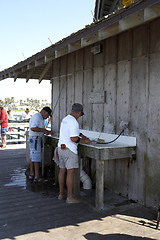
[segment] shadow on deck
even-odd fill
[[[0,178],[0,239],[35,239],[33,240],[42,239],[62,239],[79,239],[98,240],[103,239],[112,240],[128,240],[139,240],[143,236],[143,240],[156,239],[160,239],[160,229],[156,230],[155,227],[156,212],[150,209],[144,207],[132,201],[130,201],[109,191],[105,190],[105,209],[102,211],[97,211],[94,206],[94,190],[81,190],[81,196],[82,200],[80,204],[66,204],[65,200],[58,200],[58,187],[52,182],[41,184],[35,184],[27,179],[26,180],[25,171],[27,166],[25,154],[25,145],[17,145],[8,146],[6,149],[0,150],[0,167],[1,171]]]

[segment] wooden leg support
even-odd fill
[[[96,160],[96,207],[98,210],[102,210],[104,207],[104,161]]]

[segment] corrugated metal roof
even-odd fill
[[[113,12],[115,9],[122,8],[121,1],[122,0],[96,0],[95,7],[95,12],[94,16],[95,20],[101,19],[103,17]]]
[[[109,14],[111,14],[111,13],[120,9],[124,7],[122,4],[122,0],[96,0],[95,7],[94,19],[97,20],[98,20]],[[133,0],[133,3],[136,3],[141,1],[143,0]]]

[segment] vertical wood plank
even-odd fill
[[[117,130],[118,132],[121,131],[121,124],[124,122],[129,122],[130,116],[130,88],[131,70],[131,61],[123,61],[118,63],[118,68],[117,87]]]
[[[83,96],[83,103],[85,116],[83,118],[83,129],[90,130],[91,130],[92,120],[92,104],[89,103],[89,101],[88,97],[92,90],[92,71],[90,68],[89,70],[85,70],[84,73],[84,83],[83,87],[84,85]]]
[[[106,93],[106,101],[104,104],[104,132],[110,133],[114,133],[116,121],[116,89],[117,71],[117,64],[112,63],[114,64],[109,64],[105,66],[105,74],[104,85],[104,89]]]
[[[102,126],[103,128],[103,119],[104,121],[103,116],[104,118],[103,111],[103,104],[100,104],[96,103],[98,104],[93,104],[93,125],[92,130],[97,131],[101,131],[99,132],[103,131]],[[95,92],[99,90],[103,90],[103,68],[101,67],[97,67],[99,68],[94,68],[93,83],[93,93],[95,90]]]
[[[59,83],[60,85],[59,81],[60,83],[59,77],[55,77],[53,80],[52,87],[53,94],[52,98],[53,97],[52,101],[53,107],[52,125],[52,129],[55,133],[59,132],[59,118],[60,120],[59,111],[60,100]]]
[[[73,74],[68,76],[67,77],[67,104],[66,102],[67,106],[67,113],[68,115],[71,111],[71,107],[74,102],[74,76]]]

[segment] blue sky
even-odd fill
[[[1,0],[1,7],[0,22],[1,27],[0,50],[0,71],[4,69],[12,66],[19,62],[24,60],[24,57],[27,58],[50,46],[50,42],[55,43],[62,39],[92,23],[93,19],[92,12],[94,14],[95,0],[58,0],[60,1],[52,0]],[[44,83],[39,85],[37,81],[31,81],[27,84],[21,79],[16,81],[15,84],[13,80],[9,79],[7,80],[0,81],[0,88],[4,90],[0,95],[0,99],[11,94],[16,94],[16,98],[24,98],[24,94],[21,94],[22,87],[22,83],[28,94],[26,97],[30,97],[32,89],[36,87],[38,91],[36,96],[34,92],[32,98],[42,98],[38,96],[45,85],[48,90],[50,90],[50,83]],[[46,96],[48,99],[48,94]]]

